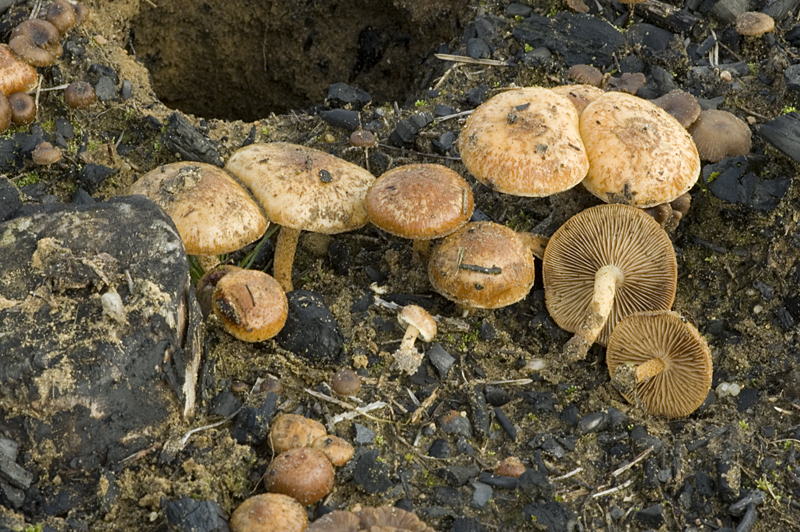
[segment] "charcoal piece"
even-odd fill
[[[90,163],[83,166],[78,176],[78,181],[81,187],[83,188],[91,194],[95,194],[106,179],[111,176],[117,173],[117,169],[112,168],[102,165]]]
[[[22,207],[22,202],[19,189],[10,181],[7,179],[2,179],[0,182],[0,222],[10,219],[15,212]]]
[[[326,101],[331,107],[343,107],[349,104],[355,109],[359,110],[372,100],[370,94],[363,90],[349,85],[345,83],[334,83],[329,86]]]
[[[545,500],[552,499],[555,492],[553,485],[551,484],[546,475],[534,469],[528,469],[518,478],[518,488],[522,490],[525,496],[533,500]]]
[[[230,416],[242,406],[242,402],[232,393],[229,391],[223,391],[214,397],[211,402],[209,410],[209,415],[226,417]]]
[[[633,519],[636,521],[649,528],[658,529],[664,524],[663,505],[659,503],[633,513]]]
[[[216,501],[210,500],[199,501],[189,497],[185,497],[172,501],[162,498],[162,508],[174,530],[186,532],[230,532],[224,513]]]
[[[101,77],[109,77],[115,86],[120,81],[117,72],[112,67],[98,63],[95,63],[90,65],[87,71],[89,80],[92,84],[96,84]]]
[[[480,386],[475,384],[472,390],[467,392],[467,395],[471,410],[473,423],[475,428],[482,437],[487,437],[489,434],[491,423],[488,409],[486,401]]]
[[[475,466],[449,466],[451,467],[441,468],[436,471],[437,475],[445,480],[451,487],[459,487],[464,485],[472,479],[477,478],[481,471]]]
[[[428,358],[433,365],[435,367],[440,378],[445,379],[449,373],[450,370],[456,359],[450,355],[440,343],[436,342],[431,345],[427,352]]]
[[[399,147],[412,143],[421,129],[433,122],[433,114],[428,112],[424,112],[415,114],[408,118],[399,121],[394,131],[391,133],[387,142],[391,145]]]
[[[103,102],[111,101],[117,99],[116,87],[114,81],[109,77],[105,76],[101,76],[98,80],[94,87],[95,92],[98,99]]]
[[[484,472],[481,472],[478,478],[479,481],[488,485],[501,489],[516,489],[519,484],[519,479],[516,477],[512,477]]]
[[[328,309],[319,293],[305,290],[294,290],[287,294],[289,312],[285,326],[275,338],[281,347],[313,363],[326,364],[334,364],[340,361],[344,355],[344,339],[339,324]]]
[[[358,111],[341,109],[333,109],[331,110],[324,110],[319,113],[320,117],[331,126],[353,131],[359,127],[360,123],[360,119]]]
[[[499,407],[496,407],[493,409],[498,423],[508,435],[512,441],[516,441],[517,433],[516,429],[513,424]]]
[[[385,492],[391,488],[393,484],[389,476],[390,474],[389,466],[385,463],[378,460],[379,452],[373,449],[367,451],[358,458],[355,467],[353,479],[366,493],[371,494],[381,493]]]
[[[450,457],[450,446],[446,439],[439,438],[434,440],[428,450],[428,456],[435,458],[442,459],[446,459]]]
[[[222,167],[223,163],[218,151],[210,140],[204,136],[195,128],[184,117],[177,113],[173,113],[168,119],[168,123],[163,138],[165,147],[172,153],[178,153],[183,160],[203,162]]]
[[[575,513],[562,503],[555,501],[551,501],[543,503],[535,503],[526,505],[523,509],[523,514],[524,522],[530,523],[535,522],[537,529],[543,532],[560,532],[573,529],[577,520]]]

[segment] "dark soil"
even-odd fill
[[[253,345],[235,341],[210,318],[199,415],[192,421],[174,420],[139,437],[141,453],[124,463],[102,464],[109,473],[88,502],[46,516],[0,506],[0,518],[20,529],[41,523],[59,530],[167,530],[162,500],[216,500],[227,517],[243,499],[260,490],[259,477],[272,457],[263,439],[234,440],[235,420],[195,433],[173,461],[159,460],[161,448],[192,429],[220,420],[207,413],[212,397],[231,391],[248,406],[261,407],[267,392],[242,392],[271,374],[284,384],[276,409],[317,418],[339,435],[353,442],[356,422],[376,433],[359,446],[355,461],[341,470],[325,509],[396,503],[413,509],[436,530],[720,530],[800,530],[800,465],[795,458],[800,441],[800,353],[797,343],[800,318],[800,190],[794,182],[798,164],[758,137],[758,127],[797,105],[796,93],[788,90],[781,72],[799,57],[787,36],[795,16],[780,19],[772,36],[747,40],[731,34],[731,25],[691,1],[698,22],[656,55],[643,46],[622,46],[604,71],[638,67],[649,76],[657,65],[677,86],[750,122],[754,131],[750,165],[760,180],[790,178],[788,192],[769,206],[719,200],[702,178],[692,190],[692,208],[672,236],[678,260],[679,282],[674,309],[695,325],[711,345],[714,367],[712,390],[725,381],[741,386],[739,397],[709,397],[705,405],[686,419],[652,418],[629,406],[610,384],[600,345],[558,378],[527,369],[534,358],[556,361],[569,335],[548,318],[540,279],[526,300],[506,308],[467,314],[429,289],[424,270],[412,268],[411,244],[370,227],[338,236],[303,235],[294,272],[294,288],[318,291],[341,327],[345,344],[344,366],[359,368],[365,385],[351,406],[383,401],[389,406],[332,425],[332,417],[349,410],[306,391],[323,392],[336,367],[310,363],[270,341]],[[141,173],[176,159],[161,135],[168,118],[178,107],[225,159],[249,137],[257,142],[286,141],[312,146],[364,166],[365,153],[348,145],[349,132],[321,119],[328,84],[344,82],[370,92],[374,100],[360,109],[361,124],[376,131],[381,145],[369,152],[369,167],[375,176],[396,165],[421,162],[446,164],[470,180],[478,209],[491,219],[514,228],[550,234],[573,214],[599,202],[580,187],[548,198],[520,198],[498,194],[477,183],[446,144],[447,132],[458,134],[465,117],[433,121],[406,143],[387,143],[399,121],[449,105],[454,113],[470,109],[508,86],[565,85],[568,65],[558,54],[546,55],[512,36],[528,15],[573,16],[560,1],[532,2],[518,16],[508,2],[347,1],[339,2],[225,2],[225,9],[197,2],[90,1],[93,16],[66,39],[83,50],[42,71],[46,87],[91,77],[90,64],[106,65],[132,84],[132,98],[108,101],[86,111],[67,110],[58,91],[41,93],[39,123],[5,133],[5,140],[36,128],[53,135],[57,118],[65,118],[76,128],[62,165],[39,169],[27,160],[3,171],[32,201],[70,200],[78,188],[88,188],[79,171],[84,164],[102,164],[118,171],[88,191],[98,200],[120,195]],[[394,311],[375,303],[370,286],[378,276],[385,278],[383,299],[420,303],[441,319],[437,341],[456,361],[444,377],[429,363],[413,378],[392,372],[390,355],[403,336]],[[466,478],[488,484],[494,464],[511,455],[545,476],[513,489],[495,488],[488,501],[472,505],[473,494],[483,486],[453,478],[459,466],[478,468]],[[689,52],[713,32],[723,38],[718,61],[747,65],[729,82],[691,69],[704,63]],[[510,65],[455,63],[435,58],[435,51],[466,55],[470,37],[483,39],[490,58]],[[368,493],[354,470],[363,458],[388,480],[387,488]],[[590,2],[591,16],[624,25],[627,11],[620,3]],[[761,491],[764,500],[746,516],[729,506],[753,491]],[[462,412],[471,422],[471,433],[447,433],[449,412]],[[29,16],[33,0],[7,10],[2,19],[5,28]],[[62,472],[55,471],[38,486],[59,493]],[[497,399],[499,387],[510,396],[507,402]]]

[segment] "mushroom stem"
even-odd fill
[[[400,346],[399,349],[401,351],[414,351],[414,343],[420,332],[418,328],[412,325],[408,325]]]
[[[584,359],[589,349],[603,329],[612,309],[617,287],[621,285],[624,280],[624,275],[621,269],[612,265],[607,265],[600,268],[595,275],[594,294],[579,329],[564,347],[564,355],[570,360]]]
[[[282,226],[279,232],[274,255],[273,276],[279,283],[286,293],[293,290],[291,275],[295,253],[301,231],[300,229],[294,229],[286,226]]]
[[[424,240],[414,239],[412,246],[412,260],[414,264],[424,264],[428,256],[430,247],[430,240]]]
[[[195,256],[204,273],[209,271],[213,269],[220,264],[219,257],[216,255],[212,254],[210,255],[197,255]]]
[[[662,373],[666,367],[662,359],[658,358],[653,358],[640,365],[636,369],[636,382],[639,383],[643,382]]]

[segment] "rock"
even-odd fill
[[[518,479],[518,488],[522,490],[525,496],[533,500],[545,500],[552,499],[555,492],[554,488],[545,474],[539,472],[534,469],[527,469]]]
[[[556,501],[550,501],[543,503],[535,503],[526,505],[523,509],[523,518],[525,522],[533,524],[536,530],[551,532],[562,532],[572,529],[577,518],[573,512],[563,504]]]
[[[441,459],[445,459],[449,458],[450,454],[450,450],[449,443],[444,439],[439,438],[434,441],[429,448],[428,452],[428,456]]]
[[[332,126],[352,131],[358,129],[360,122],[359,111],[341,109],[321,110],[319,114],[323,120]]]
[[[283,348],[303,358],[312,363],[321,364],[334,364],[340,361],[344,354],[344,339],[340,328],[334,317],[328,309],[319,293],[305,290],[294,290],[287,294],[289,311],[285,326],[276,337],[278,344]]]
[[[751,407],[756,404],[758,397],[758,390],[754,388],[748,387],[742,389],[738,395],[737,404],[737,411],[743,412]]]
[[[469,419],[463,416],[456,410],[451,410],[450,412],[440,417],[439,422],[440,426],[445,433],[450,434],[456,434],[472,439],[472,428]]]
[[[371,101],[371,95],[365,91],[356,87],[351,86],[344,83],[335,83],[328,86],[327,99],[328,106],[337,107],[344,107],[350,104],[354,109],[359,110],[365,105]]]
[[[212,142],[191,125],[184,117],[176,112],[170,115],[163,137],[165,147],[172,153],[178,153],[183,160],[203,162],[222,167],[223,163],[219,154]]]
[[[94,87],[98,100],[102,102],[112,101],[117,99],[117,96],[115,82],[109,77],[105,76],[101,76],[98,80]]]
[[[444,347],[440,343],[435,342],[427,349],[427,357],[436,369],[441,379],[447,378],[450,370],[456,359],[450,355]]]
[[[374,449],[365,451],[359,458],[356,463],[354,474],[354,480],[366,493],[371,494],[382,493],[390,489],[393,485],[389,477],[389,468],[387,464],[378,461],[379,451]]]
[[[504,405],[511,401],[511,395],[506,390],[499,386],[495,385],[487,384],[484,389],[484,395],[488,403],[495,407],[499,407]]]
[[[230,532],[224,513],[216,501],[212,500],[195,500],[191,496],[171,501],[163,498],[161,502],[162,508],[169,522],[174,530],[186,532]]]
[[[373,442],[375,435],[374,431],[358,423],[353,423],[354,431],[355,431],[354,442],[357,445],[367,445]]]
[[[636,521],[647,527],[655,529],[659,529],[665,522],[663,514],[663,506],[659,503],[643,509],[634,513],[632,518]]]
[[[585,416],[580,419],[579,426],[581,433],[585,434],[599,432],[604,430],[610,426],[610,422],[608,414],[605,412],[596,412]]]
[[[471,504],[471,508],[482,508],[493,498],[493,490],[491,486],[482,483],[478,481],[473,481],[470,483],[474,490],[472,497]]]

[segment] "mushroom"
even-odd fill
[[[38,165],[49,165],[57,162],[62,159],[62,154],[60,149],[47,142],[41,142],[32,150],[31,154],[33,162]]]
[[[632,404],[642,401],[649,414],[670,417],[682,417],[690,414],[703,404],[711,387],[713,367],[709,348],[705,340],[694,327],[675,312],[664,310],[630,314],[616,325],[609,339],[606,357],[609,373],[613,380],[617,379],[617,372],[626,367],[633,373],[632,386],[622,394]]]
[[[308,527],[307,532],[368,532],[435,532],[422,521],[413,513],[396,507],[386,506],[380,507],[365,507],[355,513],[347,511],[336,510],[325,515],[315,521]]]
[[[320,451],[325,455],[334,466],[339,467],[343,466],[354,456],[354,448],[350,443],[339,437],[334,435],[326,435],[318,438],[314,441],[311,447]]]
[[[227,162],[226,169],[243,182],[262,206],[270,220],[281,225],[274,257],[274,276],[287,292],[292,290],[291,271],[299,235],[302,230],[332,234],[358,229],[367,223],[365,200],[367,190],[375,178],[363,168],[321,151],[299,145],[277,142],[265,144],[252,144],[236,151]]]
[[[398,315],[398,320],[402,326],[406,327],[405,334],[397,351],[393,354],[395,367],[409,375],[416,372],[422,360],[422,356],[413,345],[418,336],[425,342],[431,342],[435,336],[437,331],[436,323],[432,316],[424,309],[416,305],[406,305]]]
[[[583,184],[587,190],[604,201],[612,203],[624,203],[644,208],[671,201],[689,190],[700,176],[700,159],[692,138],[683,126],[665,110],[650,102],[622,92],[611,92],[605,94],[587,106],[580,116],[580,131],[589,158],[589,169]]]
[[[397,167],[381,175],[370,187],[366,196],[366,208],[369,219],[377,227],[395,236],[413,239],[413,260],[418,264],[427,256],[430,240],[444,237],[467,223],[473,212],[474,202],[472,191],[466,181],[456,172],[444,166],[435,164],[411,164]]]
[[[599,88],[604,84],[605,77],[599,69],[593,66],[585,64],[577,64],[570,67],[567,72],[567,77],[570,79],[575,81],[580,84],[585,84]]]
[[[331,462],[322,451],[314,448],[294,448],[286,451],[275,457],[267,468],[263,476],[264,486],[267,491],[273,493],[280,493],[292,497],[305,506],[317,502],[333,490],[335,476],[335,472]]]
[[[239,269],[238,267],[231,265],[224,265],[220,264],[214,268],[207,270],[198,281],[195,288],[196,298],[200,307],[203,317],[207,317],[212,311],[212,304],[213,294],[220,279],[225,275]]]
[[[38,80],[38,76],[34,67],[24,62],[19,60],[5,44],[0,44],[0,90],[3,94],[8,95],[18,92],[27,92],[32,91],[36,87]]]
[[[16,92],[7,97],[11,107],[12,115],[12,122],[17,126],[27,125],[35,121],[36,117],[36,105],[33,98],[29,94],[22,92]]]
[[[36,19],[30,19],[21,23],[13,29],[10,36],[9,47],[17,56],[30,65],[39,67],[52,65],[63,53],[63,49],[60,43],[60,34],[56,26],[44,20]]]
[[[609,91],[619,91],[634,95],[646,84],[646,79],[643,73],[639,72],[635,73],[624,73],[619,77],[615,77],[611,76],[607,78],[604,88]]]
[[[435,290],[446,298],[457,303],[466,309],[477,308],[492,309],[510,305],[524,298],[532,287],[535,277],[534,272],[533,237],[526,234],[517,233],[511,229],[496,223],[485,221],[469,223],[444,239],[434,248],[429,259],[428,269],[429,279]]]
[[[13,115],[13,112],[10,103],[7,98],[4,94],[0,94],[0,133],[5,131],[11,123]]]
[[[579,115],[583,112],[587,105],[605,93],[603,90],[590,84],[579,84],[575,85],[565,85],[552,88],[555,93],[568,98],[575,106]]]
[[[360,525],[361,521],[357,515],[349,511],[335,510],[324,515],[309,525],[305,532],[358,532],[362,529]]]
[[[269,275],[261,271],[236,268],[218,280],[212,296],[212,308],[216,316],[221,320],[226,331],[240,340],[251,343],[264,341],[277,335],[285,324],[288,314],[288,302],[285,294],[279,284]]]
[[[195,162],[184,161],[161,166],[143,175],[127,191],[127,195],[143,195],[152,200],[168,214],[175,224],[189,255],[196,255],[204,270],[209,270],[218,263],[217,255],[236,251],[258,239],[266,232],[268,222],[260,208],[242,187],[225,171],[213,165]]]
[[[70,3],[65,0],[55,0],[48,8],[46,13],[45,20],[55,26],[58,30],[61,35],[76,25],[77,21],[75,10]]]
[[[279,454],[293,448],[307,447],[313,444],[315,440],[323,436],[327,435],[327,431],[323,425],[319,422],[297,414],[285,414],[279,416],[273,421],[269,437],[270,444],[274,453]]]
[[[96,92],[92,85],[87,82],[82,80],[78,80],[71,83],[67,86],[64,92],[64,102],[71,108],[87,108],[94,104],[97,100]]]
[[[633,312],[651,310],[667,310],[672,306],[677,288],[677,264],[672,244],[664,230],[649,216],[639,209],[619,204],[602,204],[583,211],[572,217],[555,232],[545,248],[543,262],[543,277],[546,307],[551,316],[560,327],[576,334],[565,346],[564,353],[567,360],[583,359],[594,341],[605,345],[612,330],[619,321]]]
[[[736,31],[741,35],[751,37],[756,37],[773,30],[775,25],[774,19],[765,13],[751,11],[742,13],[736,17],[735,26]]]
[[[501,192],[514,195],[539,197],[551,195],[577,185],[586,175],[589,164],[578,127],[579,121],[577,109],[568,99],[544,88],[524,88],[510,90],[495,96],[477,108],[468,119],[460,135],[458,143],[461,158],[468,170],[482,183]]]
[[[679,89],[675,89],[651,102],[664,109],[678,121],[683,127],[688,129],[691,124],[698,118],[701,112],[701,108],[695,97],[690,93]]]
[[[331,387],[337,394],[345,396],[352,396],[357,394],[361,388],[361,380],[358,374],[348,368],[342,368],[333,375],[331,379]]]
[[[700,113],[698,118],[688,130],[691,135],[697,147],[701,159],[710,162],[718,162],[725,158],[746,155],[751,151],[751,132],[746,123],[731,113],[723,110],[705,110]]]
[[[236,509],[231,516],[230,527],[231,532],[302,532],[308,528],[308,518],[303,506],[294,499],[286,495],[273,493],[267,493],[254,496],[247,499],[240,505]]]
[[[368,171],[370,170],[369,165],[369,149],[377,145],[377,140],[375,136],[370,130],[358,129],[351,133],[349,140],[350,144],[355,148],[363,149],[365,160],[365,166]]]

